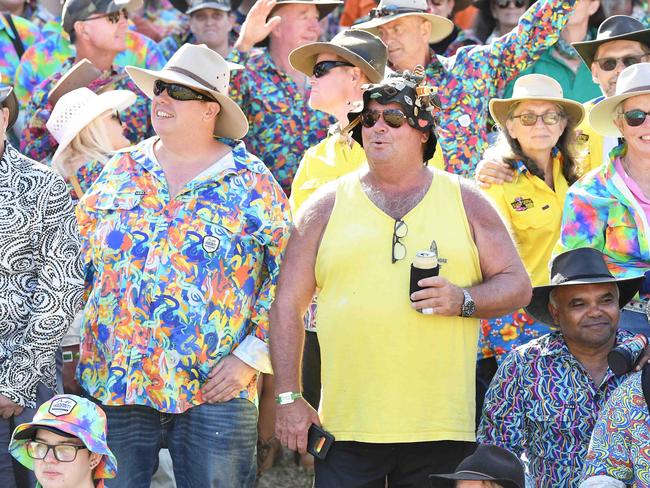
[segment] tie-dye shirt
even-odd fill
[[[22,152],[35,160],[48,163],[56,150],[58,144],[45,125],[51,114],[52,106],[48,99],[49,92],[66,71],[74,64],[74,58],[69,58],[58,71],[40,84],[33,92],[29,103],[25,111],[25,127],[21,135],[20,147]],[[114,67],[113,71],[105,73],[88,85],[89,89],[96,91],[112,83],[112,89],[130,90],[137,95],[135,103],[122,111],[126,137],[133,143],[139,142],[153,134],[150,118],[150,100],[141,92],[137,86],[121,67]]]
[[[642,373],[638,372],[630,375],[627,379],[612,395],[599,417],[593,432],[584,468],[581,488],[604,486],[620,487],[633,486],[637,488],[650,488],[650,416],[642,387]],[[595,483],[604,476],[617,480],[609,485],[599,485]]]
[[[483,413],[477,437],[479,443],[500,445],[519,455],[526,454],[530,475],[536,481],[534,486],[548,487],[577,488],[579,482],[591,435],[599,412],[615,389],[623,382],[626,376],[617,377],[608,369],[600,384],[595,386],[586,370],[569,350],[560,332],[553,332],[516,349],[506,356],[491,383],[486,395]],[[617,342],[631,338],[631,334],[623,330],[617,330]]]
[[[454,57],[448,58],[431,53],[432,60],[426,69],[427,80],[438,89],[438,95],[442,104],[436,134],[443,151],[447,171],[467,176],[472,175],[487,146],[488,136],[488,104],[490,99],[499,95],[508,83],[539,58],[542,52],[556,42],[576,0],[539,0],[520,18],[519,25],[510,33],[498,38],[485,46],[466,46],[459,49]]]
[[[14,81],[16,73],[20,60],[13,43],[14,35],[4,15],[0,15],[0,82],[5,85],[14,85]],[[42,37],[38,27],[31,22],[21,17],[16,16],[12,16],[12,19],[25,50],[31,46],[41,41]]]
[[[59,74],[67,68],[63,65],[69,58],[75,56],[75,50],[74,45],[70,44],[68,37],[60,31],[58,34],[48,35],[45,39],[26,50],[16,73],[16,84],[15,89],[16,95],[22,107],[27,106],[36,88],[52,75]],[[123,67],[130,65],[156,70],[162,69],[166,61],[156,43],[142,34],[129,30],[126,34],[126,44],[127,48],[115,57],[114,66]]]
[[[273,299],[280,261],[288,237],[290,217],[288,201],[267,168],[240,143],[228,154],[193,179],[174,197],[170,196],[164,173],[154,154],[153,145],[158,139],[154,137],[115,156],[79,203],[77,210],[88,274],[95,278],[84,312],[78,377],[81,385],[89,394],[108,405],[145,405],[162,412],[179,413],[203,402],[200,389],[217,363],[231,353],[259,371],[271,372],[268,345],[268,312]],[[257,377],[253,379],[239,396],[255,402]]]
[[[650,251],[648,225],[645,213],[615,168],[615,160],[624,156],[626,151],[626,145],[622,144],[610,151],[610,162],[590,172],[569,188],[565,202],[560,239],[554,250],[554,255],[572,249],[583,247],[592,247],[603,252],[610,272],[617,277],[631,277],[643,275],[650,267]]]
[[[267,165],[286,193],[290,193],[292,180],[305,151],[326,137],[329,126],[335,122],[333,118],[323,112],[312,109],[308,104],[309,90],[303,95],[294,81],[276,67],[267,49],[258,49],[245,54],[235,50],[231,56],[231,61],[245,65],[245,69],[235,72],[231,80],[230,96],[238,103],[248,118],[250,129],[244,140],[247,146]]]

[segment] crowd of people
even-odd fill
[[[298,464],[314,472],[314,487],[650,488],[650,123],[650,7],[636,0],[33,0],[0,0],[0,426],[0,486],[10,488],[129,488],[252,487],[288,448]]]

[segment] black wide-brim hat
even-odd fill
[[[629,278],[615,278],[608,269],[603,253],[593,248],[578,248],[561,253],[554,258],[551,265],[551,284],[547,285],[534,287],[530,304],[525,307],[526,312],[537,320],[549,325],[555,325],[548,307],[550,294],[552,290],[559,286],[581,285],[607,283],[616,283],[619,289],[619,308],[623,308],[638,292],[645,276],[640,276]]]
[[[436,488],[440,485],[439,480],[475,480],[492,481],[506,488],[525,488],[525,479],[524,468],[521,462],[515,454],[504,448],[494,445],[480,444],[474,453],[466,458],[459,464],[454,473],[430,475],[429,480],[432,487]]]
[[[644,25],[638,20],[632,17],[623,15],[616,15],[608,18],[599,25],[597,36],[595,40],[571,43],[579,54],[586,65],[590,69],[599,46],[605,43],[618,40],[626,40],[639,42],[650,48],[650,29],[646,29]]]
[[[18,117],[19,111],[19,105],[16,96],[14,92],[13,87],[9,86],[0,86],[0,103],[3,107],[7,107],[9,112],[8,123],[7,130],[11,129],[15,123]]]

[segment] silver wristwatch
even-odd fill
[[[461,307],[461,311],[460,316],[463,317],[471,317],[475,313],[476,309],[476,305],[471,296],[467,290],[463,289],[464,300]]]

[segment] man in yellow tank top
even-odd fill
[[[420,85],[424,77],[409,73],[391,76],[364,92],[364,111],[352,117],[357,123],[351,134],[366,150],[369,165],[322,188],[299,212],[283,264],[279,286],[271,314],[271,346],[278,404],[276,433],[286,447],[304,452],[307,446],[307,432],[311,423],[319,424],[337,438],[324,460],[316,459],[316,488],[327,488],[404,486],[426,487],[428,474],[450,472],[470,452],[474,439],[475,357],[479,318],[503,315],[529,303],[531,284],[504,225],[489,202],[467,182],[457,176],[427,167],[423,162],[431,158],[436,142],[433,135],[435,100],[430,87]],[[300,367],[303,336],[302,317],[316,289],[318,293],[317,319],[322,362],[322,398],[319,414],[301,398]],[[420,279],[421,290],[410,293],[410,266],[419,251],[437,251],[439,276]]]

